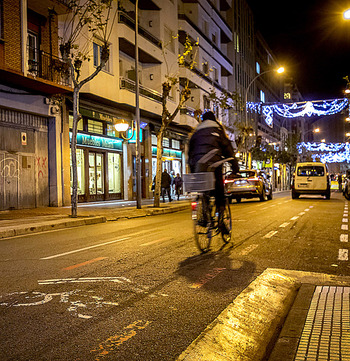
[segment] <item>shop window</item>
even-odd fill
[[[154,134],[152,134],[151,137],[152,145],[156,145],[155,146],[157,145],[157,136]]]
[[[77,177],[78,185],[77,187],[78,195],[82,195],[85,194],[85,178],[84,157],[84,153],[83,149],[78,149],[76,150],[77,164]],[[72,191],[73,184],[72,165],[72,161],[71,163],[71,193]]]
[[[121,158],[120,154],[114,153],[108,153],[108,171],[109,189],[109,193],[121,193]]]
[[[117,133],[115,127],[114,128],[113,124],[107,124],[107,134],[108,136],[117,137]]]
[[[79,132],[79,130],[83,131],[83,120],[82,117],[78,122],[77,129]],[[72,129],[73,127],[73,116],[71,115],[69,115],[69,128]]]
[[[169,138],[165,138],[164,136],[163,141],[163,147],[168,147],[169,149],[170,145]]]
[[[89,152],[89,191],[90,195],[103,194],[104,194],[104,173],[103,158],[103,154],[91,152]]]
[[[172,148],[175,149],[180,149],[180,141],[173,139],[172,142]]]
[[[99,121],[97,121],[89,119],[88,122],[88,132],[93,133],[99,134],[103,134],[103,122]]]

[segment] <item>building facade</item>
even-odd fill
[[[279,101],[281,84],[272,77],[262,77],[251,85],[252,80],[262,71],[278,64],[254,26],[254,17],[245,0],[157,0],[139,1],[138,52],[139,62],[135,65],[135,5],[132,0],[113,1],[114,20],[109,39],[110,57],[102,72],[81,88],[77,144],[78,195],[79,202],[100,201],[118,199],[136,199],[136,185],[135,114],[136,104],[135,89],[136,71],[139,79],[139,94],[142,184],[142,198],[152,198],[151,186],[156,170],[156,135],[161,125],[162,107],[162,84],[167,76],[176,77],[178,82],[171,92],[167,104],[170,113],[174,111],[179,101],[179,91],[185,86],[191,88],[191,96],[167,130],[163,142],[163,169],[182,174],[186,173],[186,156],[188,137],[198,123],[195,116],[196,110],[212,109],[228,131],[233,142],[239,133],[236,123],[243,121],[245,104],[221,108],[216,101],[224,94],[239,94],[243,99],[246,92],[249,100],[266,102]],[[1,7],[0,70],[2,77],[0,85],[0,209],[70,205],[71,175],[70,144],[73,118],[72,85],[67,68],[60,59],[59,40],[70,13],[64,0],[1,0]],[[91,74],[100,63],[102,40],[96,35],[85,47],[90,60],[83,63],[81,78]],[[256,113],[252,117],[255,126],[252,141],[260,134],[269,142],[281,140]],[[178,58],[184,51],[188,39],[194,45],[184,67],[179,65]],[[119,132],[114,128],[117,122],[126,122],[129,126],[128,132]],[[83,47],[83,37],[77,42]]]

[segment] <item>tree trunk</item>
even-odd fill
[[[78,183],[77,176],[77,162],[76,155],[77,133],[77,128],[78,122],[80,118],[79,107],[79,87],[74,87],[73,98],[73,125],[72,130],[71,149],[72,171],[73,182],[72,186],[71,205],[71,216],[76,219],[77,215],[77,204],[78,198],[77,187]]]
[[[154,200],[154,207],[160,207],[161,185],[162,166],[163,144],[163,135],[164,137],[165,127],[163,123],[157,135],[157,158],[156,179],[155,183]]]

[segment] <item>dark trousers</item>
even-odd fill
[[[222,212],[225,208],[225,196],[223,178],[222,171],[222,167],[219,167],[215,169],[215,193],[216,207],[219,212]]]
[[[166,188],[162,188],[162,194],[163,202],[165,202],[165,196],[166,194],[165,195],[166,191],[168,193],[169,201],[170,202],[172,201],[170,191],[170,187]]]

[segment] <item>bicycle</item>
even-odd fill
[[[194,199],[191,203],[193,226],[194,224],[194,236],[197,247],[203,254],[209,251],[212,238],[220,233],[224,244],[231,242],[232,226],[231,212],[229,204],[229,199],[225,195],[225,208],[223,214],[221,214],[223,226],[221,229],[219,226],[219,220],[220,214],[216,211],[215,198],[212,194],[212,192],[215,188],[215,176],[213,172],[209,171],[207,172],[193,173],[184,175],[185,190],[194,194]],[[211,168],[214,168],[224,162],[228,161],[230,159],[226,159],[212,165]],[[223,227],[227,231],[223,233]]]

